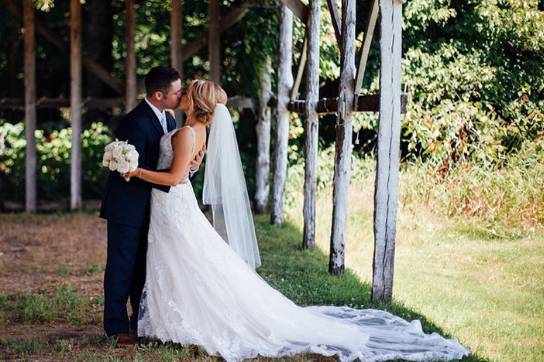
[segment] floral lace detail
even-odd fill
[[[460,359],[469,352],[457,342],[444,338],[437,334],[424,334],[418,321],[410,323],[389,313],[379,310],[358,310],[346,307],[324,306],[302,308],[271,287],[242,260],[216,232],[199,208],[191,183],[187,182],[171,188],[168,193],[157,190],[152,192],[146,281],[139,312],[138,334],[176,343],[201,345],[210,355],[220,355],[227,361],[237,361],[258,356],[271,357],[285,357],[303,353],[317,353],[326,356],[337,356],[340,361],[380,361],[392,359],[402,359],[415,361]],[[173,156],[171,140],[173,131],[162,137],[159,168],[169,167]]]

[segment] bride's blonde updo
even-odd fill
[[[196,120],[202,123],[207,127],[210,125],[213,120],[213,114],[218,101],[217,96],[217,87],[214,82],[206,80],[192,80],[189,84],[187,91],[187,93],[189,104],[189,108],[188,113],[193,115]]]

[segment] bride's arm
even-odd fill
[[[188,175],[189,165],[192,158],[191,149],[192,151],[192,137],[189,129],[183,128],[172,136],[173,158],[171,166],[169,170],[165,172],[161,172],[153,171],[138,167],[137,169],[124,175],[127,177],[136,177],[148,182],[161,185],[175,186],[185,179]]]

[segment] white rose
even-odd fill
[[[129,169],[130,171],[134,171],[138,166],[138,162],[136,161],[133,161],[129,162]]]
[[[137,161],[139,157],[139,156],[138,152],[134,149],[135,150],[131,150],[127,155],[127,159],[132,162],[133,161]]]
[[[121,173],[122,174],[129,172],[129,163],[125,161],[122,161],[118,163],[117,171]]]
[[[122,148],[118,147],[117,147],[112,150],[112,157],[118,162],[123,159],[123,157]]]
[[[109,163],[109,169],[112,171],[116,171],[117,167],[117,162],[115,160],[111,160]]]

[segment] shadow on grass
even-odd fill
[[[348,306],[360,309],[370,308],[388,311],[407,320],[419,319],[426,333],[435,332],[450,338],[456,337],[447,334],[438,326],[423,315],[410,309],[395,300],[391,305],[370,303],[371,289],[370,283],[362,281],[348,268],[342,277],[333,276],[328,273],[328,256],[317,249],[312,251],[301,249],[302,236],[299,230],[293,225],[287,223],[280,227],[270,225],[268,215],[256,217],[256,229],[260,247],[262,262],[262,266],[258,269],[259,274],[273,286],[299,305],[327,305]],[[472,354],[468,357],[462,361],[490,361],[484,357]]]

